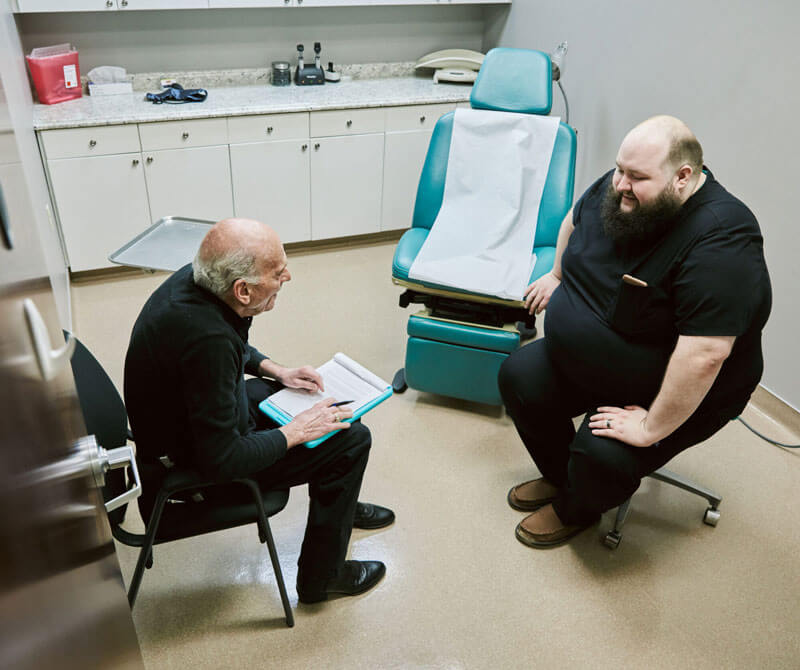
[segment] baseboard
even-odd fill
[[[780,424],[793,433],[800,435],[800,413],[795,409],[766,389],[763,386],[759,385],[751,397],[750,404],[772,419]]]

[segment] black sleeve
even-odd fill
[[[746,333],[756,306],[754,302],[761,292],[753,290],[754,283],[762,281],[748,241],[744,236],[726,234],[724,230],[718,229],[707,234],[694,245],[680,266],[674,285],[676,326],[680,335],[703,336],[738,336]]]
[[[239,358],[233,344],[223,336],[211,336],[196,342],[183,352],[180,359],[184,401],[190,428],[195,467],[216,478],[226,479],[246,476],[270,466],[285,455],[287,448],[286,438],[280,430],[256,431],[242,434],[239,429],[239,413],[241,409],[237,395],[237,381],[242,375]]]
[[[602,198],[606,185],[606,180],[610,180],[613,169],[602,176],[589,186],[573,206],[573,226],[577,226],[580,221],[583,208],[588,201],[598,205],[602,202]]]
[[[260,352],[252,346],[248,344],[247,349],[249,353],[249,359],[245,366],[245,373],[253,376],[260,377],[259,370],[260,363],[268,357]]]

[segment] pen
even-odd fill
[[[355,401],[353,400],[346,400],[344,401],[339,401],[331,404],[330,406],[335,407],[336,407],[352,403]]]

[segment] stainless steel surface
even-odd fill
[[[61,370],[67,367],[75,348],[75,338],[69,334],[63,346],[54,349],[51,344],[46,324],[32,299],[26,297],[23,301],[23,308],[28,329],[33,346],[39,371],[44,381],[49,381],[55,378]]]
[[[117,264],[146,269],[173,271],[192,261],[201,242],[213,222],[204,220],[176,217],[165,217],[109,256],[110,261]]]
[[[0,117],[3,121],[0,148],[0,190],[7,194],[9,227],[18,243],[10,249],[0,244],[0,621],[0,668],[143,668],[142,660],[105,511],[93,472],[121,463],[125,455],[90,449],[93,440],[79,437],[86,434],[68,359],[71,344],[55,348],[51,345],[64,339],[36,217],[46,203],[31,199],[32,189],[28,177],[42,168],[24,148],[32,119],[17,114],[27,107],[14,98],[22,93],[16,83],[25,81],[16,28],[7,3],[0,4]]]

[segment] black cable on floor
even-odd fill
[[[769,443],[778,446],[785,448],[794,449],[800,448],[800,445],[793,445],[780,442],[772,439],[764,435],[755,429],[751,426],[740,416],[736,418],[742,423],[752,432]]]

